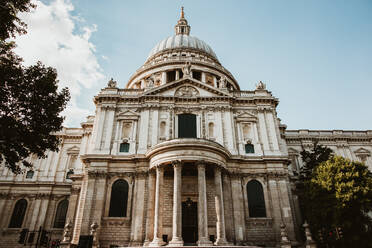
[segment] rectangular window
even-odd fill
[[[246,144],[245,147],[245,153],[254,153],[254,146],[251,144]]]
[[[34,174],[34,171],[30,170],[31,171],[27,171],[26,175],[26,179],[32,179]]]
[[[120,146],[120,150],[118,151],[123,152],[129,152],[129,143],[121,143]]]
[[[193,71],[192,74],[193,74],[193,78],[197,80],[201,81],[201,72],[199,71]]]
[[[176,77],[176,72],[174,71],[168,71],[167,74],[167,82],[170,82],[175,81]]]
[[[197,137],[196,122],[196,115],[192,114],[182,114],[178,116],[178,137],[181,138],[195,138]]]

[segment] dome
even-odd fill
[[[209,45],[196,37],[188,35],[189,34],[177,34],[172,36],[171,36],[159,42],[151,51],[147,59],[151,58],[154,55],[164,50],[170,49],[185,48],[189,48],[199,50],[206,53],[210,55],[217,60],[218,60],[216,55]]]
[[[208,45],[203,41],[193,36],[189,36],[191,27],[189,26],[187,21],[184,16],[183,6],[181,9],[181,16],[177,23],[175,27],[175,35],[169,37],[159,42],[151,51],[147,59],[147,61],[156,54],[163,51],[170,49],[187,48],[201,51],[209,55],[213,58],[218,61],[218,60],[216,55],[209,45]]]

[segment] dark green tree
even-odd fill
[[[300,175],[301,180],[309,180],[314,169],[316,169],[319,164],[323,162],[328,160],[331,156],[333,151],[329,148],[325,146],[319,145],[319,143],[315,141],[313,147],[310,151],[304,150],[300,153],[301,157],[304,162],[304,166],[301,168]]]
[[[310,198],[309,200],[314,203],[311,207],[318,207],[312,210],[309,221],[320,230],[324,229],[328,233],[323,233],[323,239],[328,234],[328,242],[329,246],[338,247],[372,247],[372,221],[368,214],[372,209],[372,174],[363,163],[351,161],[339,156],[333,156],[328,160],[320,164],[315,170],[310,181],[308,186]],[[341,231],[342,235],[337,234],[336,229]],[[330,232],[332,232],[333,237],[329,237]]]
[[[64,88],[58,91],[58,83],[56,70],[50,67],[46,67],[40,61],[35,65],[27,67],[22,64],[22,58],[16,55],[13,51],[16,43],[6,41],[6,39],[17,34],[22,34],[26,32],[26,24],[17,17],[18,12],[30,11],[34,7],[29,0],[12,0],[8,1],[2,1],[0,7],[0,102],[0,163],[11,169],[15,173],[20,173],[22,170],[22,166],[29,167],[33,165],[26,161],[26,158],[33,154],[40,158],[43,158],[46,150],[58,151],[59,138],[52,133],[61,130],[64,118],[60,114],[66,106],[70,97],[68,89]]]
[[[300,205],[303,216],[309,223],[314,237],[318,243],[318,247],[350,247],[354,244],[358,247],[368,247],[372,243],[371,220],[367,214],[371,210],[372,192],[372,179],[371,174],[366,166],[360,163],[351,161],[344,158],[332,155],[332,150],[328,148],[315,143],[312,150],[300,152],[305,166],[301,169],[298,182],[296,183],[297,193],[299,197]]]
[[[15,37],[16,34],[25,34],[27,25],[17,16],[19,12],[29,12],[31,9],[37,7],[29,1],[31,0],[1,0],[0,9],[0,39],[3,41],[10,37]]]
[[[316,141],[315,141],[311,150],[304,150],[300,153],[303,163],[303,165],[300,170],[298,178],[296,181],[296,194],[298,195],[300,208],[303,218],[309,222],[312,233],[317,238],[316,234],[320,228],[314,225],[317,225],[311,221],[313,216],[316,216],[320,218],[319,214],[326,215],[326,212],[316,212],[312,211],[318,201],[316,202],[312,202],[310,186],[311,177],[314,170],[318,167],[320,163],[327,161],[331,156],[333,151],[329,148],[321,145]],[[320,197],[326,197],[324,194]],[[332,204],[328,201],[324,201],[323,201]]]

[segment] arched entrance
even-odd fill
[[[186,201],[182,202],[182,236],[185,245],[195,245],[198,239],[198,229],[197,202],[192,201],[189,197]]]

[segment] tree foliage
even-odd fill
[[[300,171],[299,175],[299,179],[296,183],[296,188],[297,194],[299,198],[300,208],[304,218],[309,220],[308,214],[312,212],[307,210],[307,206],[309,206],[308,201],[308,195],[309,189],[307,188],[313,172],[319,165],[321,163],[327,161],[331,157],[332,151],[330,148],[320,145],[316,141],[310,151],[304,150],[300,153],[301,157],[304,162],[304,164]]]
[[[372,242],[372,224],[371,219],[368,215],[368,212],[372,211],[372,174],[364,164],[352,161],[339,156],[332,156],[328,148],[315,145],[313,150],[302,152],[302,157],[305,162],[305,167],[302,173],[303,178],[299,185],[298,193],[303,214],[305,218],[309,223],[319,247],[369,247]]]
[[[22,58],[16,55],[13,51],[16,43],[4,41],[17,33],[21,34],[26,32],[24,23],[17,17],[17,13],[29,10],[34,7],[29,0],[11,0],[5,2],[0,7],[1,18],[0,29],[0,124],[0,163],[3,163],[15,173],[20,173],[22,170],[22,166],[31,167],[33,166],[25,159],[33,154],[42,159],[46,150],[58,151],[59,139],[52,133],[61,129],[64,118],[60,116],[70,97],[67,87],[58,92],[58,83],[56,70],[50,67],[46,67],[40,62],[27,67],[22,64]]]
[[[15,37],[16,34],[25,34],[27,25],[16,15],[20,12],[29,12],[31,9],[37,7],[29,1],[31,0],[1,0],[0,9],[0,40],[4,40],[10,37]]]
[[[300,154],[302,159],[305,163],[303,167],[301,169],[300,174],[301,180],[309,180],[314,169],[316,169],[319,164],[323,162],[328,160],[331,156],[333,151],[329,148],[325,146],[319,145],[318,142],[315,142],[311,151],[303,150]]]

